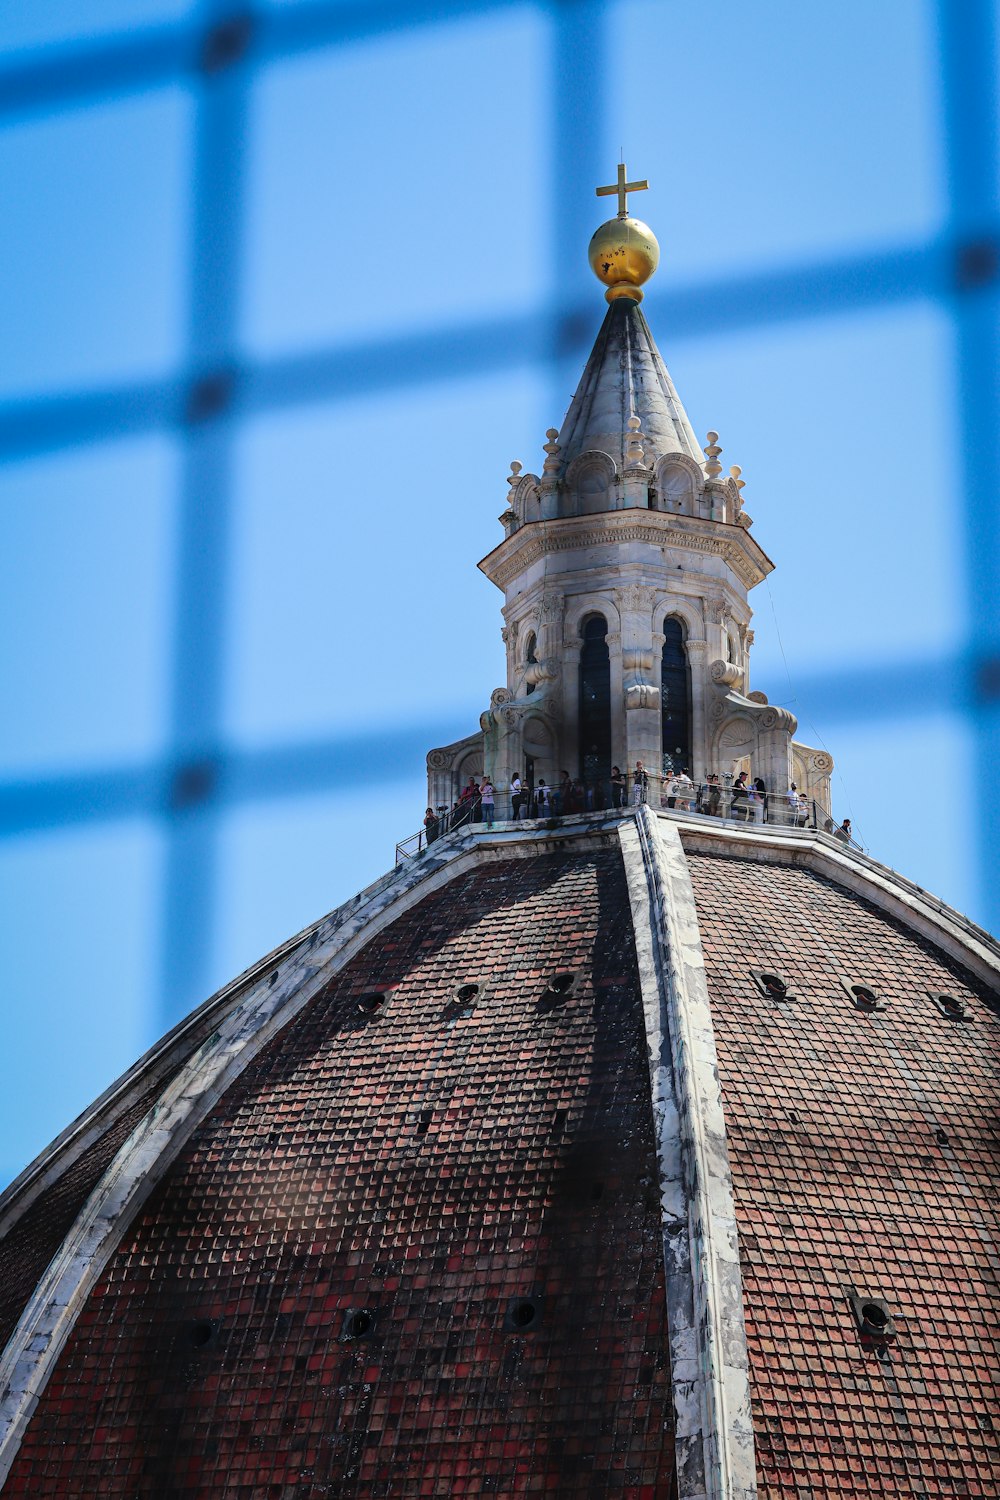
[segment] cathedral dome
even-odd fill
[[[489,566],[504,593],[508,683],[494,690],[478,733],[429,753],[428,829],[402,845],[396,868],[248,969],[174,1029],[58,1138],[0,1198],[0,1489],[5,1498],[300,1500],[540,1494],[654,1500],[987,1496],[995,1492],[996,1371],[987,1340],[997,1315],[995,1088],[1000,1010],[1000,949],[985,932],[861,850],[829,814],[830,755],[795,742],[795,717],[749,685],[750,590],[772,566],[747,535],[738,469],[723,481],[713,432],[706,466],[635,299],[614,299],[561,433],[550,432],[545,475],[512,474],[508,534]],[[637,487],[616,511],[541,515],[565,467],[597,448]],[[487,779],[449,814],[459,785]]]

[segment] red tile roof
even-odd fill
[[[739,1227],[757,1455],[762,1495],[769,1497],[997,1496],[1000,1480],[996,1454],[1000,1415],[997,1384],[998,1266],[997,1001],[949,959],[862,899],[801,868],[689,853],[708,975]],[[849,1291],[886,1301],[896,1336],[882,1347],[860,1337]],[[844,980],[874,989],[885,1009],[859,1012],[844,987]],[[793,998],[780,1002],[763,995],[752,971],[777,972]],[[949,993],[966,1003],[968,1020],[949,1021],[928,996]]]
[[[647,1067],[627,895],[618,849],[511,860],[457,879],[400,918],[370,944],[248,1067],[178,1158],[93,1291],[38,1406],[5,1488],[5,1496],[286,1495],[514,1495],[543,1491],[652,1499],[670,1492],[672,1452],[660,1226]],[[562,1000],[544,993],[554,972],[579,973],[579,985]],[[482,986],[468,1012],[453,1001],[461,983]],[[389,999],[369,1015],[357,1003],[370,990],[386,990]]]

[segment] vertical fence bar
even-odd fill
[[[595,189],[609,171],[609,163],[601,159],[604,135],[607,0],[553,0],[551,29],[550,120],[553,177],[552,206],[553,287],[552,302],[554,309],[550,422],[559,426],[580,374],[579,359],[588,352],[601,319],[600,303],[591,311],[593,284],[586,263],[586,247],[597,224]]]
[[[998,155],[995,15],[992,0],[938,0],[938,24],[950,229],[954,247],[951,303],[955,340],[960,485],[964,535],[964,575],[966,602],[967,700],[974,741],[972,777],[986,785],[1000,759],[1000,385],[1000,218],[998,214]],[[973,815],[981,920],[993,931],[1000,930],[1000,799],[987,795],[977,798]]]
[[[160,1023],[168,1026],[201,998],[209,987],[218,893],[216,868],[221,774],[221,707],[223,703],[234,425],[230,415],[236,377],[244,162],[248,84],[247,56],[253,37],[249,14],[231,13],[217,0],[205,0],[202,32],[193,169],[188,338],[185,450],[181,484],[174,603],[171,727],[174,770],[166,815],[168,832],[161,946]]]

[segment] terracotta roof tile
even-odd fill
[[[372,942],[247,1069],[179,1157],[97,1285],[47,1387],[6,1486],[5,1495],[200,1496],[505,1495],[541,1492],[650,1497],[668,1492],[672,1463],[661,1244],[646,1060],[621,854],[613,848],[595,854],[524,859],[467,876],[426,900]],[[544,999],[544,983],[556,969],[580,971],[581,986],[558,1005]],[[460,981],[484,986],[468,1014],[456,1014],[451,1001]],[[359,1011],[358,996],[382,985],[395,987],[376,1015]]]
[[[863,900],[800,868],[689,854],[702,928],[738,1217],[761,1494],[771,1497],[996,1495],[1000,1474],[996,1461],[997,1397],[997,1020],[996,999],[937,950]],[[862,1338],[849,1296],[850,1291],[886,1301],[896,1336],[883,1344]],[[886,1008],[869,1014],[855,1009],[842,980],[873,988]],[[778,972],[794,999],[766,999],[751,971]],[[952,993],[968,1006],[967,1021],[950,1021],[931,1003],[932,993]]]

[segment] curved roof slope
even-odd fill
[[[843,1497],[988,1495],[997,1493],[997,1366],[992,1342],[998,1319],[997,1251],[1000,1237],[997,1202],[998,999],[955,962],[862,897],[807,869],[689,852],[687,858],[698,907],[716,1040],[739,1236],[758,1471],[763,1495],[799,1500],[806,1484],[814,1495]],[[861,1337],[850,1294],[886,1302],[896,1336],[883,1344]],[[763,995],[754,971],[775,972],[792,997],[781,1002]],[[843,983],[871,988],[883,1008],[869,1013],[856,1009]],[[931,999],[949,993],[967,1008],[966,1020],[949,1020]]]
[[[701,466],[705,458],[639,304],[622,299],[611,303],[559,433],[560,461],[566,465],[585,451],[598,450],[608,453],[619,467],[624,466],[627,419],[634,414],[640,418],[647,464],[668,453],[681,452]]]
[[[673,1460],[661,1242],[647,1064],[623,858],[615,844],[588,852],[532,855],[460,875],[376,935],[257,1055],[195,1131],[108,1263],[81,1311],[27,1430],[4,1496],[264,1495],[345,1496],[549,1492],[639,1496],[668,1493]],[[567,995],[545,994],[554,972],[580,976]],[[481,986],[473,1004],[455,1001],[460,984]],[[376,990],[390,997],[370,1011],[361,997]]]

